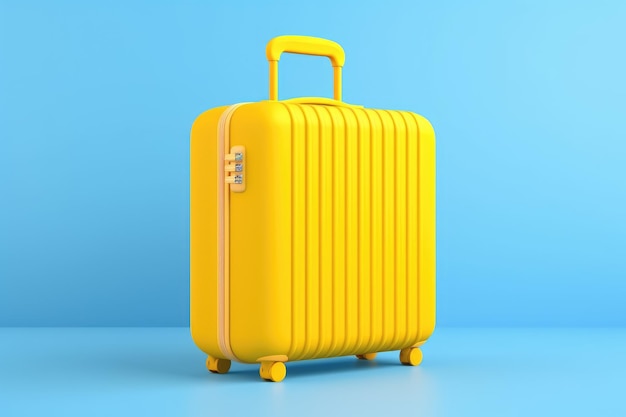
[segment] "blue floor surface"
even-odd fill
[[[424,363],[414,368],[399,365],[397,352],[382,353],[374,362],[359,361],[350,357],[287,364],[287,378],[281,383],[261,382],[257,366],[234,364],[229,375],[216,375],[206,372],[203,354],[194,346],[186,328],[0,328],[0,416],[177,416],[330,416],[334,415],[361,416],[626,416],[626,329],[439,329],[424,348]]]

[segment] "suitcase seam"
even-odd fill
[[[237,107],[248,103],[239,103],[228,107],[220,117],[218,124],[217,141],[217,166],[218,172],[217,179],[218,183],[217,190],[218,218],[218,260],[217,264],[218,286],[218,346],[222,354],[228,359],[239,361],[232,348],[230,338],[230,308],[229,304],[230,282],[230,274],[229,267],[230,257],[228,245],[229,239],[229,227],[226,223],[229,218],[229,199],[227,195],[229,189],[225,183],[224,160],[226,149],[230,144],[230,122]]]

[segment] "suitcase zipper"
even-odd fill
[[[244,152],[243,147],[237,146],[236,152],[227,154],[225,150],[230,148],[230,121],[235,110],[240,106],[248,103],[238,103],[226,109],[219,119],[217,137],[217,155],[218,159],[217,164],[217,199],[218,209],[217,230],[218,246],[217,279],[218,287],[217,291],[218,303],[218,346],[225,359],[238,360],[232,350],[230,343],[230,314],[229,301],[230,297],[229,266],[230,257],[229,250],[229,215],[230,191],[245,191],[244,178]],[[236,175],[225,175],[233,171]]]

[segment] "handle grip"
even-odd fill
[[[341,76],[342,70],[345,60],[345,54],[342,47],[335,42],[325,39],[313,37],[288,35],[274,38],[268,42],[266,49],[266,55],[269,62],[269,100],[278,100],[278,62],[282,53],[286,52],[293,53],[328,57],[331,61],[333,67],[334,79],[334,99],[341,102]]]

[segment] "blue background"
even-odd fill
[[[135,1],[129,2],[27,1],[0,1],[0,326],[184,326],[188,324],[188,175],[189,129],[196,115],[214,106],[267,98],[267,67],[263,48],[271,37],[285,33],[328,37],[342,44],[348,55],[344,72],[344,100],[372,107],[414,110],[430,119],[436,129],[438,152],[438,325],[443,326],[620,326],[626,324],[626,184],[626,57],[624,53],[626,2],[515,1],[443,2],[399,1],[371,2]],[[331,69],[326,59],[286,55],[281,61],[280,96],[331,95]]]

